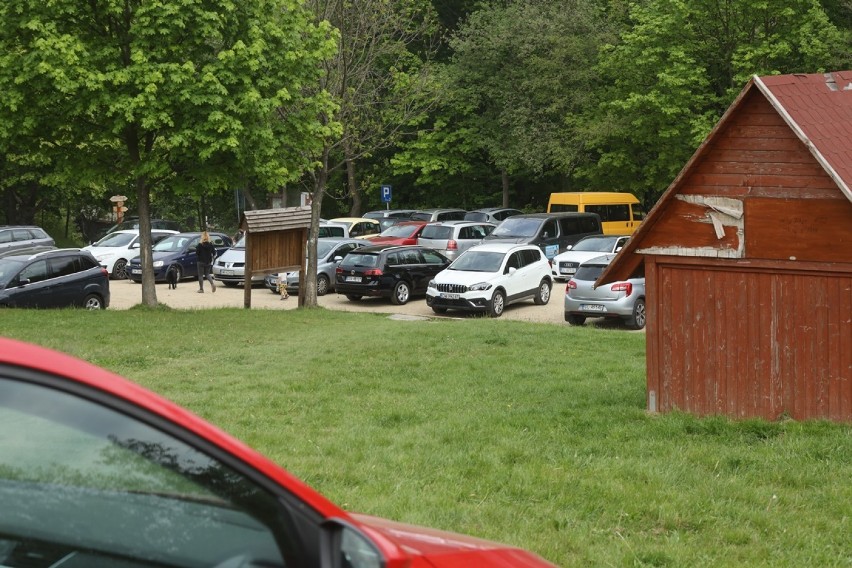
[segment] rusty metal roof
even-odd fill
[[[606,269],[595,284],[600,285],[629,278],[643,263],[643,256],[635,252],[653,225],[664,216],[667,204],[673,200],[683,181],[696,163],[708,150],[710,143],[736,112],[753,89],[758,89],[796,134],[846,197],[852,203],[852,115],[852,71],[838,71],[829,73],[777,75],[760,77],[754,76],[747,84],[648,214],[633,236]]]
[[[811,152],[849,200],[852,201],[852,134],[852,71],[839,71],[825,74],[799,74],[756,77],[752,80]]]
[[[292,208],[283,208],[245,211],[242,216],[240,228],[254,233],[276,231],[309,227],[311,223],[311,207],[294,207]]]

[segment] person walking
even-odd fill
[[[215,294],[216,288],[212,274],[212,267],[216,254],[216,250],[210,239],[208,232],[204,231],[201,235],[201,239],[199,243],[196,247],[199,288],[198,293],[204,293],[204,280],[210,281],[211,291]]]

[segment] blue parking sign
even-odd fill
[[[391,201],[392,189],[392,185],[381,185],[381,199],[383,203],[390,203]]]

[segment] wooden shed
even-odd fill
[[[753,77],[654,207],[638,230],[598,281],[600,285],[644,272],[647,286],[647,406],[650,411],[666,412],[676,409],[700,415],[724,415],[737,417],[852,420],[852,129],[852,72]]]
[[[242,216],[240,227],[246,234],[245,281],[244,307],[251,308],[251,276],[258,274],[300,271],[300,281],[304,282],[306,254],[306,246],[311,219],[311,207],[295,207],[264,210],[245,211]]]

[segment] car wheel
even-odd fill
[[[127,261],[124,259],[118,259],[115,263],[113,269],[112,277],[115,279],[127,279],[128,276],[127,271]]]
[[[551,293],[551,283],[546,279],[542,279],[541,284],[540,282],[538,293],[533,300],[536,305],[546,305],[549,301]]]
[[[499,317],[503,314],[505,307],[505,293],[501,290],[495,290],[490,301],[488,306],[489,310],[489,315],[492,317]]]
[[[323,274],[317,276],[317,296],[323,296],[329,292],[330,286],[329,280],[327,276]]]
[[[646,324],[646,307],[644,299],[637,299],[634,305],[631,317],[627,319],[626,324],[629,329],[636,330],[640,330],[644,328]]]
[[[586,319],[585,316],[578,315],[574,314],[565,314],[565,320],[571,325],[575,325],[579,326],[584,324]]]
[[[89,310],[105,309],[104,303],[101,297],[96,294],[89,294],[84,300],[84,307]]]
[[[345,296],[351,301],[360,301],[362,297],[361,295],[360,295],[349,294]]]
[[[411,294],[411,289],[408,283],[404,281],[399,281],[395,286],[391,295],[391,302],[395,305],[404,305],[409,301]]]

